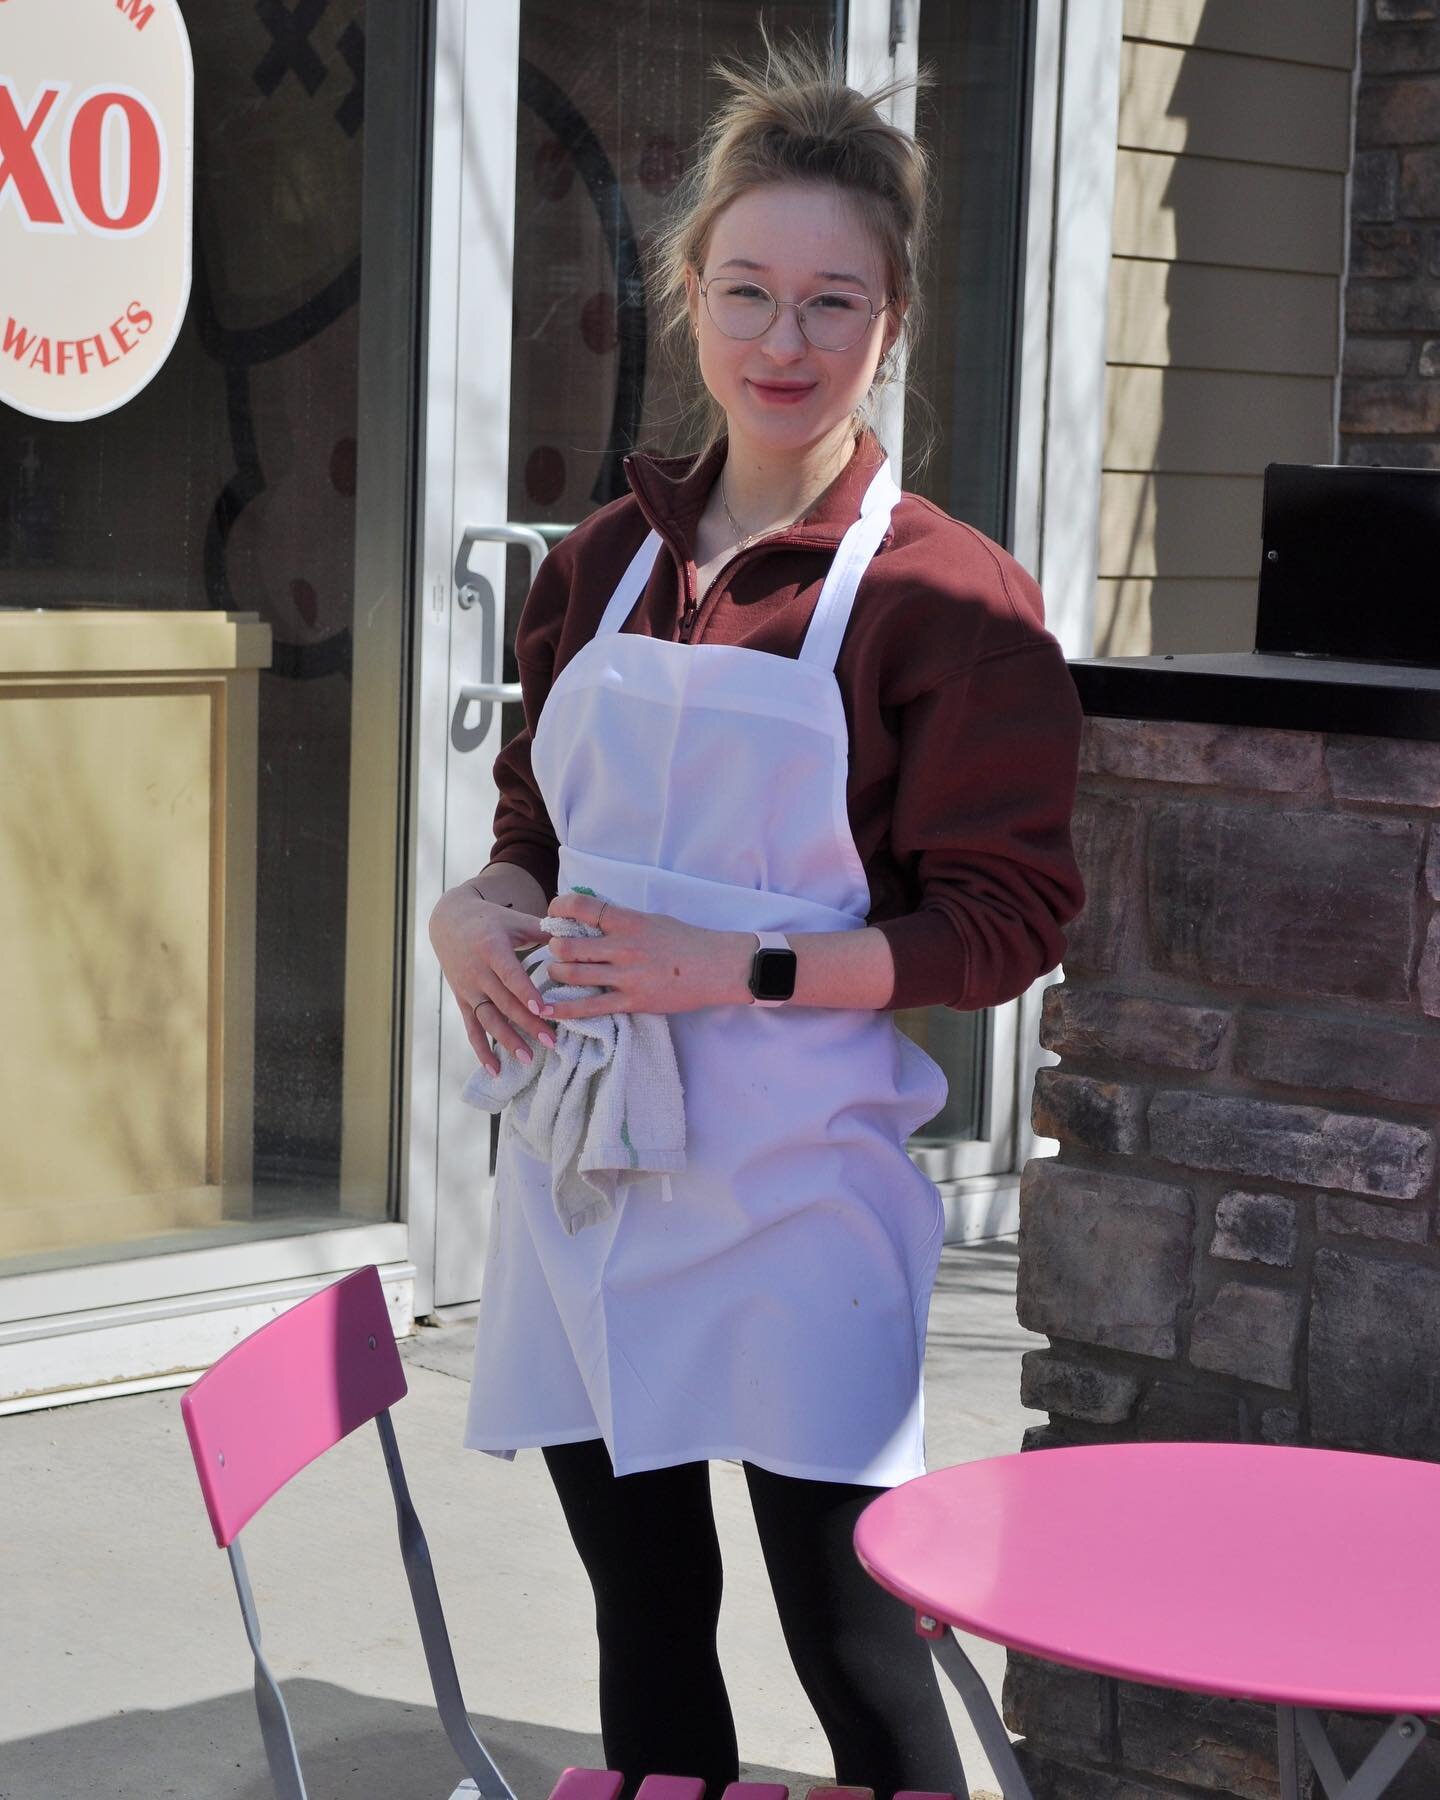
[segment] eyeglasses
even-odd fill
[[[819,293],[799,302],[782,302],[757,283],[735,277],[714,277],[698,284],[708,313],[718,330],[731,339],[752,340],[763,336],[778,316],[781,307],[794,307],[801,332],[814,348],[833,352],[851,349],[866,335],[875,319],[889,309],[891,301],[876,309],[865,294],[840,291]]]

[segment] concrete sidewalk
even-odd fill
[[[270,1800],[251,1695],[251,1665],[227,1564],[209,1533],[173,1391],[0,1419],[0,1800],[159,1800]],[[460,1450],[472,1327],[422,1331],[403,1347],[411,1390],[394,1415],[414,1498],[429,1537],[471,1715],[521,1800],[543,1800],[563,1765],[600,1765],[590,1596],[537,1452],[508,1465]],[[379,1445],[367,1428],[304,1472],[247,1528],[244,1539],[268,1653],[285,1685],[313,1800],[445,1800],[461,1774],[435,1718],[400,1562]],[[931,1319],[926,1391],[930,1459],[933,1467],[1015,1450],[1028,1417],[1019,1407],[1019,1355],[1037,1340],[1015,1324],[1013,1240],[945,1252]],[[715,1464],[712,1479],[727,1574],[720,1642],[748,1775],[800,1787],[830,1776],[827,1747],[787,1661],[737,1466]],[[957,1703],[951,1708],[972,1788],[996,1787]],[[997,1697],[1004,1652],[972,1641],[968,1646]]]

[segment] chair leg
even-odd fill
[[[438,1710],[444,1729],[480,1800],[515,1800],[514,1795],[471,1725],[458,1680],[451,1641],[445,1622],[427,1541],[411,1500],[388,1408],[375,1417],[394,1497],[401,1551]]]
[[[1014,1753],[1009,1736],[980,1675],[964,1652],[952,1629],[946,1628],[941,1636],[931,1638],[931,1649],[939,1665],[960,1695],[995,1777],[1000,1783],[1004,1800],[1034,1800]]]
[[[262,1651],[258,1618],[238,1537],[227,1547],[230,1564],[255,1665],[255,1699],[271,1780],[278,1800],[306,1800],[306,1791],[291,1725],[280,1687]]]

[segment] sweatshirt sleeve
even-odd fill
[[[941,1004],[960,1011],[989,1007],[1013,998],[1060,962],[1066,945],[1062,928],[1083,906],[1084,886],[1072,851],[1069,822],[1075,792],[1082,713],[1072,678],[1056,640],[1041,631],[979,659],[913,698],[903,710],[891,836],[892,852],[921,893],[917,910],[877,924],[890,943],[896,973],[889,1009]]]
[[[532,768],[531,753],[534,730],[554,678],[557,646],[569,592],[569,561],[564,544],[543,561],[524,604],[516,633],[516,657],[521,684],[525,726],[502,750],[493,765],[498,794],[491,861],[510,862],[529,872],[549,897],[555,895],[558,878],[558,840]]]

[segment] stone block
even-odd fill
[[[1431,1017],[1440,1017],[1440,911],[1430,918],[1416,976],[1416,991],[1425,1012]]]
[[[1418,434],[1440,431],[1440,392],[1426,385],[1404,380],[1347,381],[1342,386],[1340,426],[1342,431],[1356,433]]]
[[[1352,165],[1353,181],[1352,206],[1356,220],[1390,220],[1396,216],[1398,188],[1398,160],[1395,152],[1390,150],[1362,150],[1355,155]]]
[[[1174,1357],[1177,1348],[1179,1311],[1189,1295],[1194,1199],[1185,1187],[1108,1172],[1067,1167],[1054,1158],[1029,1161],[1021,1181],[1017,1314],[1026,1329],[1078,1342],[1096,1344],[1156,1357]]]
[[[1420,233],[1412,224],[1356,224],[1351,237],[1351,270],[1356,277],[1413,277],[1420,274],[1422,261]],[[1402,202],[1401,211],[1408,215],[1413,210]],[[1402,193],[1404,181],[1404,162],[1402,158]]]
[[[1373,338],[1349,337],[1344,346],[1343,377],[1397,377],[1407,375],[1411,366],[1412,344],[1409,339],[1377,337]]]
[[[1418,373],[1422,378],[1429,379],[1440,377],[1440,339],[1428,339],[1421,344],[1418,360]]]
[[[1140,1402],[1135,1421],[1135,1437],[1141,1441],[1230,1442],[1243,1441],[1240,1400],[1234,1395],[1211,1388],[1191,1386],[1161,1378],[1153,1382]]]
[[[1147,858],[1152,955],[1157,967],[1206,982],[1391,1001],[1407,999],[1415,924],[1415,891],[1423,828],[1418,823],[1373,817],[1176,803],[1160,807],[1152,820]]]
[[[1318,733],[1180,722],[1088,718],[1082,738],[1080,767],[1086,772],[1127,779],[1263,791],[1295,792],[1310,787],[1320,775],[1323,740]]]
[[[1123,1154],[1134,1153],[1143,1146],[1146,1093],[1140,1088],[1045,1067],[1037,1070],[1032,1109],[1032,1123],[1036,1133],[1096,1151]]]
[[[1295,1359],[1301,1324],[1301,1296],[1297,1291],[1231,1282],[1223,1284],[1213,1298],[1198,1311],[1192,1327],[1189,1359],[1192,1365],[1272,1388],[1289,1389],[1294,1385]]]
[[[1440,73],[1440,24],[1417,22],[1392,26],[1384,31],[1367,30],[1363,41],[1362,58],[1365,80],[1384,74],[1417,73]],[[1422,4],[1433,5],[1435,0],[1421,0]]]
[[[1261,1437],[1263,1442],[1283,1446],[1298,1446],[1304,1441],[1299,1413],[1292,1407],[1276,1407],[1263,1410],[1261,1417]]]
[[[1342,434],[1341,462],[1348,465],[1393,468],[1440,468],[1440,444],[1414,440],[1356,439]]]
[[[1323,1246],[1315,1256],[1309,1342],[1309,1377],[1312,1436],[1316,1443],[1431,1460],[1440,1459],[1440,1270],[1428,1266],[1364,1257]]]
[[[1123,1682],[1118,1685],[1118,1728],[1122,1763],[1128,1767],[1194,1785],[1204,1792],[1250,1800],[1280,1800],[1273,1709],[1245,1702],[1194,1695]]]
[[[1021,1452],[1041,1451],[1073,1446],[1082,1440],[1063,1427],[1052,1422],[1028,1427],[1023,1432],[1020,1447]]]
[[[1254,1079],[1293,1087],[1350,1091],[1388,1100],[1440,1108],[1440,1027],[1397,1027],[1359,1022],[1353,1018],[1246,1008],[1236,1020],[1234,1068]]]
[[[1284,1105],[1251,1098],[1179,1091],[1156,1094],[1148,1110],[1151,1153],[1181,1167],[1235,1171],[1247,1175],[1391,1199],[1414,1199],[1430,1179],[1434,1165],[1433,1134],[1417,1126],[1305,1106]]]
[[[1280,1195],[1230,1189],[1217,1202],[1215,1228],[1210,1247],[1211,1256],[1230,1260],[1256,1262],[1276,1267],[1293,1267],[1298,1243],[1298,1226],[1294,1199]]]
[[[1412,23],[1434,20],[1437,15],[1436,0],[1375,0],[1375,18],[1380,23]],[[1367,32],[1366,43],[1367,49],[1372,38]]]
[[[1009,1652],[1002,1690],[1002,1715],[1009,1730],[1023,1735],[1032,1745],[1079,1754],[1102,1762],[1111,1756],[1110,1682],[1099,1676],[1073,1670],[1013,1651]]]
[[[1142,1776],[1125,1774],[1086,1765],[1070,1764],[1038,1751],[1022,1741],[1013,1746],[1034,1800],[1210,1800],[1196,1789],[1166,1783],[1153,1783]]]
[[[1063,1057],[1098,1057],[1198,1071],[1213,1070],[1229,1014],[1220,1008],[1194,1006],[1076,986],[1067,980],[1047,987],[1043,997],[1039,1037],[1044,1047]]]
[[[1393,740],[1351,736],[1334,736],[1325,741],[1324,761],[1334,795],[1341,799],[1407,807],[1440,808],[1440,744],[1400,739]]]
[[[1071,822],[1072,845],[1086,885],[1087,901],[1079,916],[1066,927],[1067,945],[1065,960],[1067,971],[1132,969],[1138,965],[1143,929],[1142,919],[1144,883],[1139,860],[1143,823],[1141,810],[1134,802],[1114,800],[1083,790],[1077,796]]]
[[[1422,75],[1385,82],[1362,83],[1358,94],[1356,114],[1356,145],[1367,148],[1388,145],[1416,145],[1440,141],[1440,78]]]
[[[1440,900],[1440,832],[1432,832],[1425,862],[1425,875],[1426,889],[1431,898]]]
[[[1346,284],[1346,328],[1360,332],[1431,331],[1440,329],[1440,283],[1426,279],[1403,281],[1374,278],[1352,280]]]
[[[1322,1234],[1362,1237],[1378,1241],[1424,1243],[1429,1235],[1429,1209],[1380,1204],[1332,1195],[1317,1196],[1316,1212],[1317,1228]]]
[[[1400,157],[1398,211],[1408,218],[1431,218],[1440,213],[1440,149],[1429,147],[1406,152]],[[1394,271],[1409,275],[1410,269]]]
[[[1021,1361],[1021,1404],[1026,1407],[1094,1423],[1113,1424],[1129,1419],[1140,1393],[1140,1378],[1132,1373],[1095,1364],[1049,1350],[1027,1350]]]

